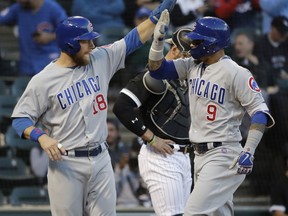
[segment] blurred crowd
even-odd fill
[[[273,186],[278,178],[287,176],[288,136],[288,115],[287,111],[288,103],[288,0],[177,0],[177,4],[170,15],[171,25],[169,30],[170,34],[180,27],[189,27],[193,28],[193,24],[197,18],[205,16],[216,16],[226,21],[232,30],[231,45],[226,52],[239,64],[251,71],[259,85],[266,101],[277,124],[271,129],[267,130],[255,156],[255,168],[253,172],[248,178],[253,186],[253,193],[257,195],[264,195],[273,194],[272,202],[279,202]],[[31,77],[39,72],[52,60],[59,56],[59,50],[55,41],[55,30],[60,21],[71,15],[78,15],[87,17],[92,22],[95,31],[100,33],[101,37],[94,42],[99,46],[111,43],[123,37],[127,32],[149,17],[151,11],[159,4],[159,0],[73,0],[0,0],[0,25],[13,27],[15,36],[19,42],[19,55],[16,74],[8,74],[10,69],[3,66],[6,60],[4,54],[10,50],[3,50],[0,40],[0,75],[5,81],[5,76],[27,76]],[[137,156],[142,142],[136,137],[129,143],[124,143],[121,139],[118,122],[114,119],[107,119],[109,135],[107,141],[110,147],[109,151],[115,173],[118,201],[118,205],[151,206],[149,195],[140,177],[137,162]],[[148,42],[140,49],[127,58],[125,72],[117,74],[110,83],[112,89],[120,89],[134,76],[139,72],[145,70],[151,42]],[[37,156],[31,157],[31,164],[35,174],[41,176],[41,183],[45,183],[43,169],[33,166],[33,160],[39,157],[43,157],[41,150],[33,149],[30,153]],[[241,127],[244,144],[249,126],[249,117],[245,116]],[[46,159],[39,159],[43,162],[43,166],[47,165]],[[287,189],[287,178],[284,185]],[[276,210],[271,207],[271,212]]]

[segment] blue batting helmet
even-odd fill
[[[222,49],[228,46],[230,42],[230,31],[229,27],[226,22],[221,19],[214,17],[204,17],[197,20],[193,31],[187,34],[187,37],[192,40],[192,44],[196,40],[200,44],[191,47],[190,53],[193,58],[198,59],[204,56],[208,56],[213,54]]]
[[[80,45],[79,41],[82,40],[92,40],[99,37],[101,35],[98,33],[93,31],[93,27],[91,22],[86,18],[79,16],[72,16],[60,23],[56,30],[56,37],[58,44],[58,45],[63,52],[65,52],[70,55],[74,55],[80,51]]]

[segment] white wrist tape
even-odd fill
[[[153,46],[154,42],[154,40],[152,44],[152,45],[149,52],[149,60],[156,61],[158,61],[164,58],[163,51],[163,45],[162,48],[158,46],[154,45]]]
[[[153,40],[149,53],[149,60],[156,61],[158,61],[164,58],[163,51],[164,45],[164,41],[166,33],[167,32],[170,21],[169,14],[168,10],[164,10],[161,14],[160,18],[158,22],[155,27],[154,32]]]
[[[262,138],[263,134],[264,133],[258,130],[249,130],[249,131],[246,142],[244,148],[245,151],[250,152],[253,156],[254,154],[256,149]]]

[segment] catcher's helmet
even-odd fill
[[[221,19],[214,17],[202,17],[204,18],[199,18],[196,22],[193,32],[187,34],[187,37],[193,41],[197,40],[200,44],[191,47],[190,52],[191,56],[196,59],[200,58],[204,56],[208,56],[228,46],[230,42],[230,31],[229,27],[226,22]]]
[[[58,44],[58,45],[63,52],[65,52],[70,55],[74,55],[79,52],[80,48],[80,45],[79,41],[82,40],[92,40],[99,37],[101,35],[98,33],[93,31],[93,27],[90,21],[86,18],[79,16],[72,16],[61,22],[56,30],[56,37]]]
[[[165,42],[176,45],[178,49],[182,52],[189,52],[191,48],[190,46],[191,42],[191,40],[189,38],[185,37],[187,33],[189,33],[193,30],[190,28],[184,27],[179,29],[173,33],[172,38],[166,39]]]

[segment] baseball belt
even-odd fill
[[[186,145],[172,144],[173,145],[169,145],[174,149],[176,149],[176,151],[181,152],[185,154],[187,153],[191,153],[193,150],[193,148],[191,144]]]
[[[222,146],[222,142],[207,142],[203,143],[193,143],[193,148],[197,153],[202,154],[206,153],[208,151],[217,147]]]
[[[98,146],[94,148],[89,149],[89,148],[85,150],[76,150],[78,149],[66,151],[68,156],[81,157],[95,157],[100,154],[103,150],[108,148],[108,146],[107,142],[104,142],[102,143]]]

